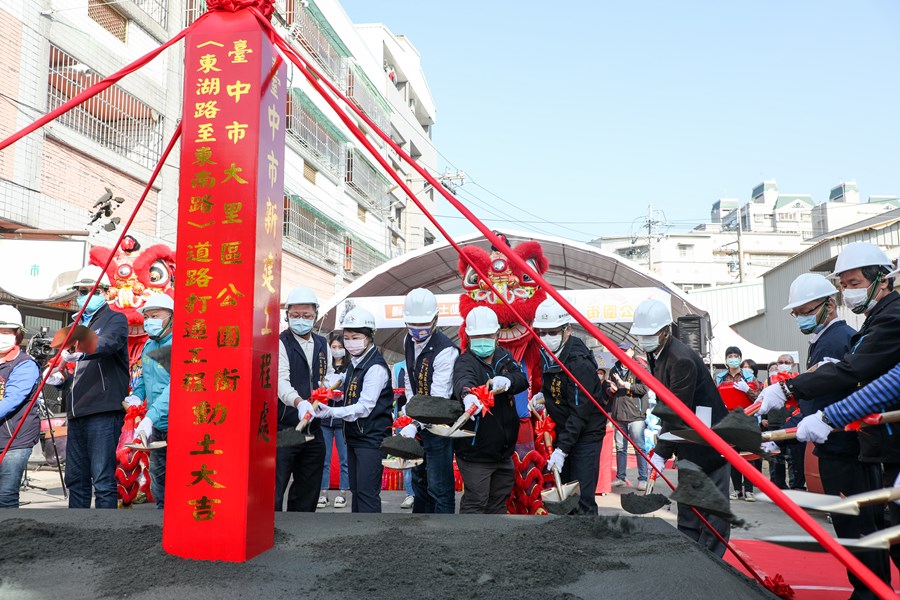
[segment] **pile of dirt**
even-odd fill
[[[380,449],[387,454],[409,460],[423,458],[424,456],[424,449],[421,443],[414,438],[408,438],[398,435],[387,437],[382,441]]]
[[[405,406],[406,415],[419,422],[438,425],[451,425],[464,413],[461,403],[457,400],[441,397],[421,395],[414,395]]]

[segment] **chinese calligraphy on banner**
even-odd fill
[[[274,482],[277,363],[282,220],[286,68],[248,10],[235,12],[214,11],[186,37],[183,131],[181,158],[177,258],[184,270],[176,290],[163,547],[168,552],[188,559],[243,561],[272,547],[274,531]]]

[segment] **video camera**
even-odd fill
[[[32,337],[27,346],[26,353],[34,359],[42,369],[47,361],[56,354],[56,350],[50,347],[51,340],[48,336],[49,330],[48,326],[42,326],[39,333]]]

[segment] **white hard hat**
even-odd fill
[[[652,335],[657,333],[664,327],[672,323],[673,321],[670,309],[665,303],[655,299],[648,299],[640,303],[635,310],[633,322],[629,332],[633,335]]]
[[[18,328],[20,329],[24,327],[21,313],[14,307],[10,305],[0,305],[0,328]]]
[[[572,320],[569,314],[555,299],[547,298],[537,308],[532,327],[536,329],[554,329],[571,322]]]
[[[174,299],[165,293],[155,293],[146,301],[144,305],[137,309],[137,312],[143,315],[145,310],[152,309],[166,309],[174,313]]]
[[[873,244],[865,242],[854,242],[846,246],[840,253],[836,261],[834,272],[829,275],[828,278],[838,278],[843,273],[850,270],[870,266],[884,266],[891,272],[893,269],[892,261],[882,249]]]
[[[416,288],[409,292],[405,298],[403,315],[405,323],[418,324],[430,323],[438,313],[437,299],[431,291],[421,288]]]
[[[788,303],[783,310],[790,310],[812,301],[829,297],[835,294],[837,290],[833,284],[823,275],[815,273],[804,273],[799,276],[792,282],[789,294]]]
[[[468,313],[465,320],[466,326],[466,333],[468,336],[479,335],[488,335],[496,333],[500,328],[496,313],[486,306],[477,306]]]
[[[94,265],[87,265],[80,270],[70,289],[74,290],[81,287],[93,286],[99,277],[101,286],[109,287],[111,284],[108,277],[101,267]]]
[[[285,308],[294,305],[306,304],[315,306],[318,310],[318,301],[313,290],[307,287],[300,286],[294,288],[289,292],[285,304]]]
[[[345,315],[341,324],[341,329],[363,329],[368,328],[375,332],[375,319],[372,313],[361,307],[354,307]]]

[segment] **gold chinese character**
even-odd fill
[[[231,241],[229,242],[223,242],[221,246],[220,258],[223,265],[242,264],[241,251],[240,245],[242,241]]]
[[[278,216],[276,211],[277,206],[267,197],[265,218],[264,222],[265,232],[275,237],[277,233]]]
[[[195,500],[189,500],[187,503],[195,508],[192,512],[193,518],[197,521],[211,521],[215,515],[215,511],[212,507],[213,504],[221,504],[223,500],[216,498],[209,498],[205,495],[200,498]]]
[[[212,449],[211,446],[217,442],[212,439],[209,433],[206,433],[201,441],[197,442],[197,445],[201,447],[201,450],[193,450],[188,453],[192,455],[218,455],[223,454],[223,450]]]
[[[185,322],[185,332],[184,337],[191,339],[195,339],[202,340],[207,338],[207,327],[205,319],[194,319],[193,321]]]
[[[245,137],[248,124],[242,124],[234,120],[231,125],[226,125],[227,135],[228,139],[232,141],[236,144]]]
[[[238,346],[240,341],[240,330],[239,326],[231,325],[221,326],[218,328],[217,339],[217,347],[231,347],[233,348]]]
[[[280,163],[275,156],[273,150],[270,150],[267,156],[268,166],[268,176],[270,180],[270,185],[275,186],[278,176],[278,167]]]
[[[218,95],[220,92],[220,80],[217,76],[213,78],[198,78],[196,94],[199,96],[204,95]]]
[[[246,54],[254,53],[252,49],[247,48],[247,40],[237,40],[233,42],[235,48],[227,54],[232,57],[232,64],[243,63],[247,63]]]
[[[194,118],[201,118],[212,119],[216,118],[217,114],[221,109],[217,107],[217,100],[195,103],[195,109]]]
[[[208,469],[205,463],[201,465],[201,469],[197,471],[192,471],[191,475],[195,477],[194,481],[188,484],[188,486],[193,486],[199,484],[202,480],[215,488],[223,488],[226,486],[213,481],[211,476],[218,474],[216,470]]]
[[[214,408],[207,400],[203,400],[192,407],[193,414],[195,418],[194,425],[202,425],[207,424],[216,426],[225,423],[227,416],[227,408],[220,403],[217,402]]]
[[[225,183],[233,179],[240,184],[245,184],[249,183],[238,174],[244,170],[241,168],[236,166],[236,163],[232,162],[230,167],[224,170],[226,176],[221,183]]]
[[[271,388],[271,367],[272,357],[271,353],[266,353],[261,355],[260,366],[260,388],[267,389]]]
[[[265,335],[271,334],[272,330],[269,326],[270,317],[270,313],[268,304],[266,304],[264,308],[265,323],[263,327],[260,331],[260,334]]]
[[[248,94],[251,88],[251,84],[247,83],[242,83],[239,79],[233,84],[226,86],[226,91],[228,96],[235,98],[235,103],[239,102],[242,95]]]
[[[217,296],[217,299],[221,300],[220,306],[225,307],[237,305],[237,298],[245,296],[245,294],[237,290],[233,283],[229,283],[228,286],[222,289]]]
[[[195,149],[194,156],[195,160],[192,164],[203,167],[208,164],[213,165],[218,164],[212,161],[211,162],[212,153],[212,149],[207,146],[202,146]]]
[[[270,439],[269,432],[268,403],[263,401],[263,406],[260,415],[258,426],[257,439],[261,439],[265,442],[268,443]]]
[[[208,75],[212,71],[218,72],[222,70],[216,67],[215,66],[217,62],[217,57],[213,54],[208,54],[201,56],[199,61],[200,67],[196,70]]]
[[[242,206],[242,202],[234,202],[230,203],[225,203],[223,207],[223,212],[225,213],[226,219],[222,221],[222,224],[233,224],[242,223],[242,221],[239,217]]]
[[[240,375],[238,375],[238,369],[233,369],[223,368],[215,373],[215,378],[214,383],[216,391],[236,391]]]
[[[197,287],[206,288],[213,277],[208,274],[209,268],[202,268],[198,269],[186,269],[186,277],[185,286],[189,286],[196,285]]]
[[[273,253],[269,252],[267,256],[264,260],[263,266],[262,281],[261,285],[267,289],[270,292],[274,293],[275,291],[272,285],[272,282],[274,278],[274,269],[275,259]]]
[[[278,91],[280,87],[280,79],[277,74],[273,74],[270,86],[270,92],[273,98],[278,99]]]
[[[198,296],[192,293],[188,296],[185,309],[188,313],[193,313],[199,302],[200,308],[199,313],[205,313],[207,307],[206,305],[207,301],[211,299],[211,296]]]
[[[210,252],[209,254],[210,246],[210,241],[206,241],[202,242],[199,242],[195,244],[187,244],[187,260],[189,261],[205,263],[211,262]]]
[[[194,174],[192,178],[191,185],[192,188],[210,188],[215,186],[216,180],[209,171],[201,171]]]
[[[275,139],[276,133],[280,128],[280,115],[275,105],[270,105],[267,112],[268,116],[268,124],[271,130],[272,137],[272,141],[276,140]]]
[[[196,348],[188,348],[187,351],[192,354],[188,360],[182,361],[186,364],[204,363],[208,361],[203,358],[199,358],[199,354],[204,348],[198,347]]]
[[[199,392],[206,391],[205,382],[205,372],[194,372],[190,373],[186,373],[183,378],[182,386],[185,391],[190,392]]]
[[[198,125],[197,137],[193,142],[200,143],[216,141],[216,137],[213,137],[214,133],[213,124],[211,123],[202,123]]]
[[[188,221],[187,224],[191,226],[196,228],[203,229],[209,226],[214,224],[214,221],[210,221],[205,223],[197,223],[192,221]]]
[[[193,213],[194,212],[208,213],[211,211],[213,204],[211,200],[211,195],[191,196],[190,198],[189,212]]]

